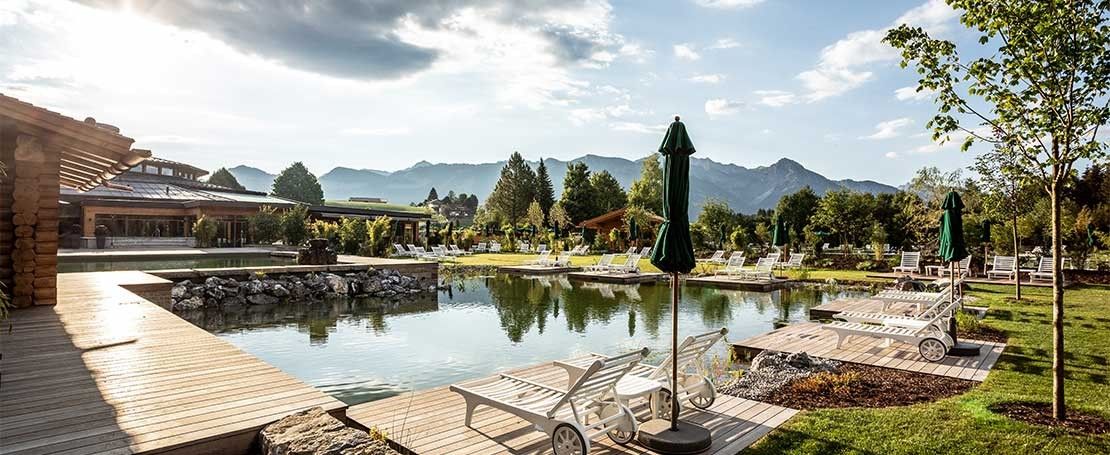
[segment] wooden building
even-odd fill
[[[585,220],[578,224],[579,228],[591,229],[600,234],[608,234],[612,229],[625,230],[624,215],[627,209],[621,208],[593,218]],[[650,223],[657,226],[665,220],[660,217],[653,214],[649,214]],[[648,228],[646,225],[640,229]]]
[[[88,191],[127,171],[151,156],[148,150],[132,149],[133,139],[123,136],[114,126],[98,123],[91,118],[81,121],[0,94],[0,159],[5,175],[0,178],[0,279],[14,306],[49,305],[56,303],[57,250],[59,246],[60,188],[64,187],[79,191]]]

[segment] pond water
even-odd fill
[[[667,354],[670,343],[670,291],[666,284],[618,285],[572,282],[561,276],[529,278],[502,275],[458,280],[449,288],[413,301],[393,302],[371,299],[338,299],[312,304],[288,304],[204,310],[179,314],[184,318],[310,384],[352,405],[413,391],[485,376],[498,371],[589,353],[620,353],[646,346],[652,349],[651,363]],[[813,288],[786,289],[772,292],[748,292],[686,286],[679,312],[680,336],[696,334],[727,326],[730,340],[737,340],[773,329],[776,321],[806,321],[808,308],[836,298],[860,295],[852,291],[827,292]],[[713,356],[726,356],[726,348],[719,344]]]
[[[249,267],[295,265],[296,261],[292,258],[272,256],[268,255],[202,257],[181,259],[147,259],[133,260],[99,259],[91,261],[75,261],[62,259],[58,266],[58,273],[111,271],[144,270],[192,269],[209,268]]]

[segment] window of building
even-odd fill
[[[165,176],[173,176],[175,171],[171,168],[161,168],[161,174]]]
[[[191,236],[191,227],[194,221],[192,216],[173,217],[169,216],[150,216],[126,215],[98,214],[95,219],[96,225],[104,225],[109,228],[110,236],[119,237],[186,237]]]
[[[159,168],[156,166],[144,165],[145,172],[148,174],[159,174]]]

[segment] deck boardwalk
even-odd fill
[[[11,314],[12,329],[0,334],[2,347],[0,401],[0,454],[187,453],[247,453],[261,427],[291,413],[317,405],[342,418],[346,405],[123,288],[166,283],[163,279],[141,272],[66,273],[58,276],[58,305],[17,310]]]
[[[759,292],[768,292],[788,286],[792,280],[778,278],[770,279],[743,279],[721,275],[708,275],[699,277],[691,277],[684,279],[687,284],[704,286],[722,289],[754,291]]]
[[[809,322],[794,324],[733,343],[734,348],[752,354],[765,349],[786,352],[805,352],[809,355],[843,361],[978,381],[985,380],[990,370],[998,359],[1006,345],[1000,343],[960,339],[960,341],[981,346],[980,356],[974,357],[946,357],[940,362],[928,362],[920,358],[917,347],[897,342],[883,347],[883,340],[860,336],[846,338],[841,349],[836,347],[836,334],[830,331],[821,329],[821,323]]]
[[[630,273],[619,273],[601,272],[583,271],[581,272],[572,272],[567,274],[568,278],[580,281],[587,281],[618,284],[631,284],[655,282],[662,281],[667,279],[667,275],[663,273],[652,272]]]
[[[385,432],[392,442],[420,455],[454,454],[461,455],[484,454],[552,454],[550,440],[525,421],[510,414],[484,406],[477,407],[471,429],[464,425],[464,403],[461,396],[442,387],[350,407],[347,413],[352,422],[366,428],[375,427]],[[713,446],[705,454],[735,454],[747,447],[795,414],[796,410],[721,394],[708,411],[684,410],[682,419],[708,426],[713,436]],[[566,387],[567,375],[564,370],[548,363],[516,370],[513,374],[542,383],[559,387]],[[626,446],[616,445],[605,436],[593,441],[590,453],[603,454],[631,453],[636,454],[654,453],[633,442]],[[631,403],[642,419],[647,415],[646,401]],[[474,380],[470,384],[491,380],[493,377]]]

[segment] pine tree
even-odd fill
[[[596,211],[595,216],[626,207],[628,203],[627,195],[625,191],[618,181],[606,170],[593,173],[590,177],[590,185],[596,197]]]
[[[639,206],[657,215],[662,215],[663,197],[663,175],[658,156],[653,154],[643,161],[641,174],[640,178],[633,182],[628,195],[629,199],[629,205]]]
[[[323,191],[315,175],[309,172],[302,162],[295,162],[279,174],[274,180],[271,194],[275,196],[316,205],[322,204],[324,196]]]
[[[234,175],[224,167],[221,167],[210,175],[207,181],[208,183],[238,190],[245,190],[245,187],[239,183]]]
[[[501,171],[500,177],[487,201],[488,206],[505,217],[510,224],[516,225],[525,215],[528,207],[535,198],[535,183],[536,175],[518,152],[514,152]]]
[[[598,212],[596,201],[596,195],[590,183],[590,172],[585,162],[569,163],[564,181],[564,188],[560,203],[573,224],[577,224],[582,221],[596,216]]]
[[[535,194],[536,200],[539,204],[541,209],[544,214],[548,214],[555,202],[555,196],[552,182],[549,175],[548,171],[543,159],[541,157],[536,172],[536,183]],[[545,218],[544,225],[550,222]]]
[[[435,187],[432,187],[429,193],[424,202],[434,201],[438,201],[439,197]]]

